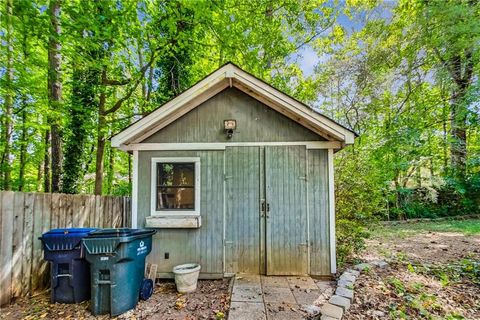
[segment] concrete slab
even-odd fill
[[[335,281],[321,280],[314,280],[317,286],[321,292],[328,290],[335,287],[336,286],[336,282]]]
[[[278,287],[289,288],[289,285],[286,277],[276,276],[261,276],[261,282],[263,287]]]
[[[263,289],[264,299],[265,303],[283,303],[296,304],[296,301],[294,296],[290,288],[286,287],[263,287]]]
[[[334,282],[326,281],[316,281],[309,277],[295,277],[265,276],[242,274],[238,274],[233,285],[231,301],[231,305],[228,320],[283,320],[289,320],[304,319],[308,312],[301,308],[309,306],[319,309],[313,304],[321,296],[326,294],[325,303],[333,293],[334,289]]]
[[[267,320],[266,315],[265,308],[263,303],[245,302],[231,302],[228,318],[230,320]]]
[[[239,287],[235,285],[234,286],[232,292],[232,293],[231,301],[238,302],[263,302],[262,292],[262,288],[252,287]]]
[[[296,304],[292,305],[281,303],[267,303],[266,307],[267,319],[270,320],[297,320],[304,319],[304,314]]]
[[[312,304],[319,298],[320,294],[320,290],[316,289],[317,290],[303,289],[299,289],[293,288],[291,290],[295,298],[296,302],[300,305],[310,305]]]
[[[238,287],[252,287],[261,288],[261,279],[260,275],[259,275],[240,274],[236,276],[235,281],[235,286]]]
[[[287,281],[291,289],[297,288],[298,289],[318,289],[317,285],[316,285],[314,280],[310,277],[301,277],[297,276],[299,277],[287,277]]]

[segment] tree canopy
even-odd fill
[[[191,1],[183,0],[162,1],[110,0],[105,1],[1,0],[0,91],[1,114],[0,179],[2,189],[11,190],[108,194],[129,194],[131,182],[131,160],[129,155],[111,148],[108,138],[190,86],[226,62],[231,61],[282,90],[358,132],[360,136],[354,145],[336,154],[337,207],[340,226],[357,227],[356,222],[371,218],[396,219],[478,212],[480,193],[479,78],[480,66],[480,3],[469,0],[334,1],[260,0]],[[340,232],[338,236],[348,238],[352,234]]]

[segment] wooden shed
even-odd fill
[[[355,133],[234,65],[228,63],[159,108],[111,138],[112,145],[133,154],[132,227],[158,228],[149,261],[158,265],[158,277],[171,277],[174,265],[192,262],[199,263],[202,267],[200,278],[217,278],[243,272],[273,275],[301,275],[328,276],[336,272],[333,156],[335,151],[354,141]]]

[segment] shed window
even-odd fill
[[[199,158],[152,158],[152,214],[176,214],[180,213],[187,214],[199,214],[199,169]]]

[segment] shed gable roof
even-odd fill
[[[122,147],[129,144],[141,142],[156,132],[160,130],[228,87],[235,87],[275,110],[330,141],[339,141],[343,145],[352,144],[356,135],[353,131],[341,125],[286,94],[274,88],[263,81],[248,73],[232,63],[229,63],[221,67],[187,90],[112,137],[111,141],[112,147]]]

